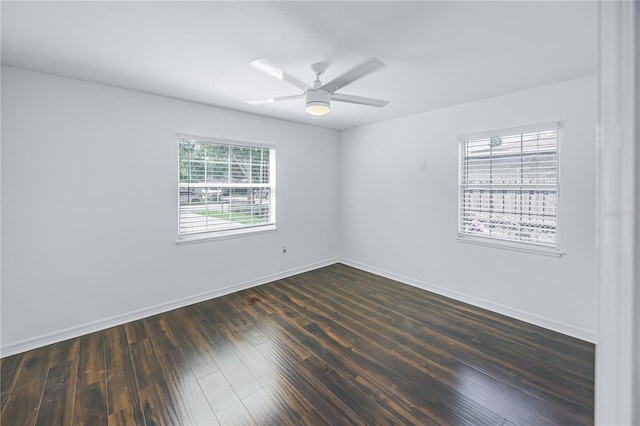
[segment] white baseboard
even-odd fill
[[[26,339],[0,346],[0,357],[5,357],[94,332],[102,330],[186,306],[222,296],[312,270],[337,263],[339,258],[331,258],[326,260],[283,271],[237,284],[187,297],[147,307],[131,312],[117,315],[103,319]]]
[[[592,343],[596,343],[596,331],[585,329],[534,314],[484,299],[447,289],[442,287],[404,276],[348,259],[340,258],[339,262],[349,266],[425,290],[494,312],[538,326]]]

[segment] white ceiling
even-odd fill
[[[597,70],[597,2],[448,2],[440,1],[418,2],[273,2],[49,2],[1,1],[2,64],[209,104],[335,129],[343,129],[595,74]],[[251,107],[244,100],[300,93],[299,89],[249,67],[248,63],[263,56],[308,84],[314,79],[308,65],[319,61],[331,63],[322,81],[328,81],[371,56],[381,59],[387,66],[342,89],[342,93],[391,100],[384,109],[333,102],[330,115],[314,118],[304,113],[302,100]]]

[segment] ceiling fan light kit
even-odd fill
[[[330,111],[330,105],[331,93],[326,90],[322,89],[309,89],[305,91],[305,101],[306,105],[305,110],[308,114],[315,116],[320,116],[328,114]]]
[[[389,101],[344,94],[334,93],[341,88],[384,66],[383,62],[375,58],[370,58],[365,62],[331,81],[323,85],[319,78],[326,70],[329,64],[323,63],[315,63],[310,66],[316,77],[312,86],[308,86],[291,75],[283,71],[265,59],[261,59],[251,62],[251,66],[273,77],[287,82],[303,90],[302,94],[263,99],[251,100],[246,101],[252,105],[259,105],[295,99],[304,98],[305,102],[305,111],[312,116],[322,116],[329,113],[331,100],[342,102],[379,107],[384,107]]]

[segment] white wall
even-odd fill
[[[335,261],[337,250],[337,132],[269,118],[11,68],[2,68],[2,341],[3,355],[103,326],[111,321],[123,321],[130,313],[149,314],[154,306],[167,307],[173,302],[206,292],[220,292],[230,286],[257,282]],[[261,141],[277,145],[277,232],[177,247],[177,132],[245,141]],[[281,244],[288,244],[288,254],[281,255]]]
[[[341,257],[353,265],[591,341],[595,340],[597,297],[595,236],[595,171],[596,77],[591,77],[361,127],[341,132],[339,153],[341,190],[339,194]],[[564,126],[561,132],[561,248],[567,254],[557,258],[461,243],[457,241],[457,139],[459,135],[547,122],[562,121]],[[427,160],[427,170],[420,171],[420,160]]]

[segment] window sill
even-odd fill
[[[276,231],[276,225],[269,225],[264,227],[254,228],[247,228],[238,230],[220,231],[213,233],[207,233],[179,236],[175,243],[178,245],[184,245],[200,243],[219,240],[231,239],[262,234],[271,233]]]
[[[483,246],[535,254],[553,257],[561,257],[564,253],[559,248],[553,247],[538,246],[530,244],[519,244],[519,243],[479,237],[467,236],[458,236],[457,238],[458,242]]]

